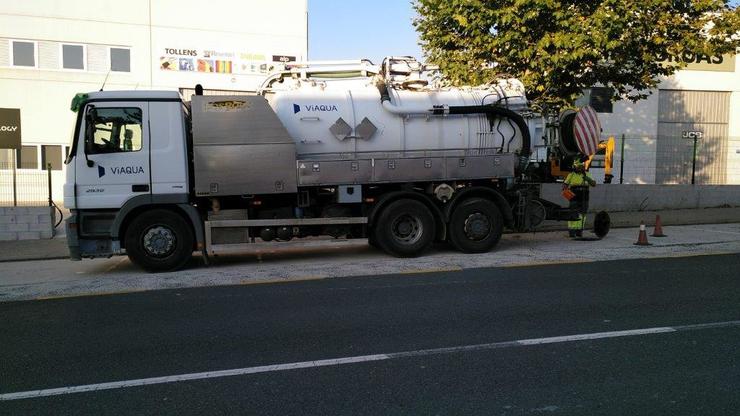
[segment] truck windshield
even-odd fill
[[[142,111],[138,108],[97,108],[94,124],[94,133],[92,137],[92,142],[88,148],[90,154],[103,153],[128,152],[141,150],[142,144]]]

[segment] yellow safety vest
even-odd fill
[[[592,175],[588,172],[582,173],[570,172],[567,176],[564,183],[572,187],[588,186],[588,181],[587,183],[586,178],[593,180]]]

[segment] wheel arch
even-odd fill
[[[195,238],[195,245],[194,249],[204,247],[204,232],[200,215],[196,208],[188,203],[187,195],[177,195],[158,197],[147,195],[143,195],[131,199],[125,203],[123,207],[119,210],[111,226],[111,235],[112,239],[121,241],[121,245],[125,247],[125,240],[126,231],[131,221],[143,212],[153,209],[163,209],[168,210],[182,217],[190,226]]]
[[[447,230],[447,223],[445,215],[441,208],[433,202],[430,198],[423,194],[411,191],[395,191],[384,195],[380,199],[372,208],[368,216],[368,227],[372,227],[377,217],[383,209],[391,203],[400,199],[410,199],[418,201],[422,203],[429,208],[435,220],[436,230],[435,240],[442,241],[446,238]]]
[[[450,202],[445,206],[444,213],[444,221],[449,222],[452,213],[455,207],[461,203],[471,198],[476,197],[487,199],[495,203],[501,212],[504,219],[504,225],[510,229],[514,229],[514,218],[512,208],[504,196],[499,192],[490,188],[477,186],[464,189],[456,193]]]

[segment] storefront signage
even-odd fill
[[[198,56],[197,51],[193,49],[187,49],[169,48],[165,48],[165,53],[170,55],[189,56]]]
[[[662,62],[668,64],[683,63],[687,66],[681,70],[700,71],[735,72],[735,55],[731,54],[721,55],[714,55],[712,56],[700,53],[696,54],[688,52],[676,57],[667,53],[662,54],[657,58]]]
[[[297,57],[289,55],[269,55],[250,52],[208,49],[200,49],[188,47],[164,47],[160,56],[160,71],[177,71],[211,73],[238,74],[266,74],[271,70],[275,62],[284,63],[297,61]]]
[[[687,139],[691,139],[695,140],[702,139],[703,137],[703,132],[699,131],[683,131],[682,134],[682,138]]]
[[[297,61],[295,56],[281,55],[273,55],[272,57],[272,61],[275,62],[280,62],[285,63],[289,62],[293,62]]]
[[[0,149],[19,149],[21,146],[21,128],[20,109],[12,109],[0,108]]]

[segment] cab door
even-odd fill
[[[81,209],[94,209],[119,208],[131,198],[142,195],[151,195],[150,146],[148,111],[149,104],[145,102],[92,102],[84,108],[83,126],[79,143],[84,145],[77,147],[75,173],[76,208]]]

